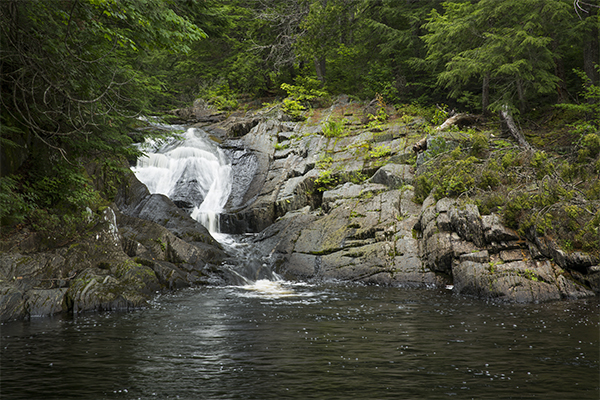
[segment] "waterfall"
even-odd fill
[[[191,217],[203,224],[214,238],[223,245],[230,257],[221,267],[230,272],[232,281],[247,288],[262,293],[288,290],[281,287],[281,278],[272,271],[265,259],[248,243],[235,236],[220,233],[219,224],[219,214],[223,212],[232,190],[232,165],[224,151],[202,129],[188,128],[185,132],[166,139],[158,140],[148,140],[139,147],[146,154],[138,159],[136,166],[132,168],[138,179],[147,186],[150,192],[167,195],[175,204],[191,213]],[[174,130],[181,127],[173,127],[163,126],[164,129]]]
[[[140,181],[146,185],[151,193],[164,194],[173,200],[177,205],[190,211],[192,217],[203,224],[213,236],[218,235],[219,231],[219,220],[218,215],[223,211],[231,191],[232,184],[231,173],[231,164],[223,150],[201,129],[189,128],[185,132],[163,140],[147,140],[141,147],[146,155],[138,159],[136,166],[132,169]]]

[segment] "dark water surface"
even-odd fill
[[[497,304],[453,295],[447,291],[328,285],[285,285],[252,290],[236,287],[187,290],[159,297],[150,309],[128,313],[85,314],[70,318],[43,318],[2,324],[1,399],[9,399],[448,399],[599,399],[599,326],[598,299],[531,305]]]

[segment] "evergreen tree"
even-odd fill
[[[568,34],[573,21],[568,2],[560,0],[509,0],[503,1],[483,0],[476,3],[444,3],[444,14],[433,11],[429,20],[425,26],[429,33],[423,37],[428,49],[427,61],[432,65],[443,64],[443,70],[438,76],[438,83],[449,90],[452,97],[460,97],[465,87],[476,93],[469,85],[475,80],[481,83],[482,108],[497,111],[506,107],[523,112],[531,99],[540,94],[545,95],[555,92],[561,79],[556,73],[556,60],[561,56],[554,53],[558,46],[554,45],[553,33],[558,31]]]

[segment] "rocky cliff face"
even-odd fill
[[[477,207],[472,204],[462,204],[455,200],[446,198],[436,201],[431,197],[424,202],[415,229],[418,233],[420,255],[424,265],[432,270],[452,277],[454,289],[457,293],[470,294],[486,298],[498,298],[520,302],[543,301],[591,296],[600,289],[597,270],[591,265],[598,260],[580,253],[565,254],[554,246],[541,246],[523,239],[513,231],[503,226],[496,215],[480,215]],[[555,257],[559,252],[563,257]]]
[[[591,296],[600,292],[600,268],[596,259],[581,253],[564,253],[549,239],[526,240],[504,226],[497,215],[480,215],[476,206],[447,198],[436,201],[430,197],[421,204],[414,203],[414,157],[411,146],[423,136],[417,121],[393,115],[386,123],[370,120],[362,106],[342,99],[328,109],[316,112],[305,122],[292,122],[278,109],[225,119],[223,114],[193,113],[198,125],[215,136],[229,153],[233,165],[234,187],[221,222],[222,230],[231,233],[257,232],[253,242],[259,254],[268,255],[273,268],[288,279],[309,280],[334,280],[398,286],[451,288],[457,293],[522,302],[542,301]],[[229,282],[227,270],[219,267],[228,257],[206,229],[164,195],[152,195],[132,174],[128,183],[121,188],[113,206],[104,211],[102,222],[77,243],[50,251],[41,251],[35,234],[3,243],[0,255],[0,313],[1,321],[66,312],[131,309],[144,306],[157,290]]]
[[[232,123],[211,125],[207,129],[222,135],[225,144],[244,157],[254,157],[252,178],[244,177],[239,185],[238,201],[224,217],[224,224],[230,232],[259,232],[254,243],[271,257],[275,269],[289,279],[313,280],[330,279],[399,286],[430,286],[451,287],[458,293],[522,302],[542,301],[590,296],[600,292],[598,260],[580,253],[567,254],[548,241],[530,242],[503,226],[497,215],[480,215],[477,206],[446,198],[439,201],[429,198],[420,206],[413,201],[414,157],[411,151],[412,144],[423,135],[414,123],[392,118],[384,124],[365,124],[365,109],[342,100],[320,114],[300,123],[285,121],[281,114],[252,118],[253,124],[246,123],[250,130],[237,129],[228,131]],[[345,123],[338,135],[327,136],[327,121],[344,119]]]

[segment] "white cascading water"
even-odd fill
[[[295,292],[289,288],[290,283],[284,282],[261,261],[261,256],[252,253],[248,244],[240,243],[230,235],[220,233],[219,224],[219,214],[223,212],[232,188],[232,169],[231,162],[221,148],[201,129],[189,128],[184,133],[163,141],[148,140],[140,147],[146,155],[138,159],[136,166],[132,168],[138,179],[147,186],[151,193],[163,194],[174,200],[181,200],[191,208],[191,216],[205,226],[213,237],[221,243],[238,261],[237,265],[223,265],[238,277],[244,288],[255,295],[267,297],[281,297],[296,296]],[[161,127],[173,130],[181,127]]]
[[[139,158],[133,170],[140,181],[146,185],[151,193],[160,193],[172,198],[182,181],[186,181],[188,191],[200,194],[202,200],[201,204],[193,204],[192,217],[203,224],[213,236],[218,235],[219,231],[218,215],[223,211],[231,191],[231,163],[221,149],[208,136],[204,131],[190,127],[181,135],[163,142],[147,141],[141,148],[147,155]]]

